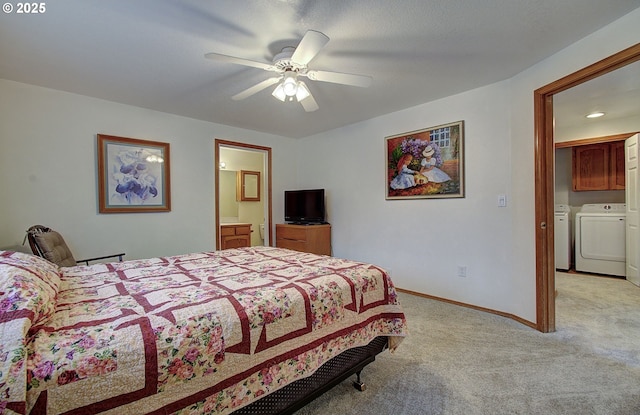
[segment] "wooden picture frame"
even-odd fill
[[[99,213],[123,213],[166,212],[171,210],[170,195],[170,147],[168,143],[97,134],[98,158],[98,193]]]
[[[386,156],[386,199],[460,198],[464,197],[464,120],[391,136],[385,138]]]

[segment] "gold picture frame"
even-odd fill
[[[386,199],[460,198],[464,197],[464,120],[391,136],[385,138],[386,152]]]

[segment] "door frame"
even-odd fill
[[[215,168],[215,176],[214,180],[215,190],[215,203],[214,201],[215,216],[216,250],[219,250],[221,245],[220,236],[220,217],[219,210],[220,194],[219,190],[220,150],[223,147],[257,151],[265,154],[266,158],[266,167],[265,165],[266,176],[262,181],[266,180],[265,190],[267,209],[267,219],[265,225],[268,236],[268,246],[272,246],[273,239],[272,224],[272,151],[271,147],[260,146],[256,145],[220,139],[215,139],[215,154],[214,158]]]
[[[640,42],[613,55],[557,80],[534,91],[534,135],[535,179],[535,223],[536,255],[536,327],[539,331],[547,333],[555,331],[555,285],[554,220],[554,200],[555,194],[554,171],[554,159],[555,153],[553,119],[553,95],[640,60]]]

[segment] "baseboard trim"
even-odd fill
[[[435,296],[414,291],[396,287],[396,291],[425,298],[443,302],[480,311],[489,313],[497,315],[514,320],[515,321],[531,328],[538,330],[536,323],[531,322],[513,314],[503,312],[496,310],[469,304]]]

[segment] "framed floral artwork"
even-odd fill
[[[98,163],[99,213],[163,212],[171,210],[170,197],[170,145],[166,143],[98,134]]]
[[[464,197],[464,120],[392,136],[385,137],[386,149],[386,199],[443,198],[459,198]]]

